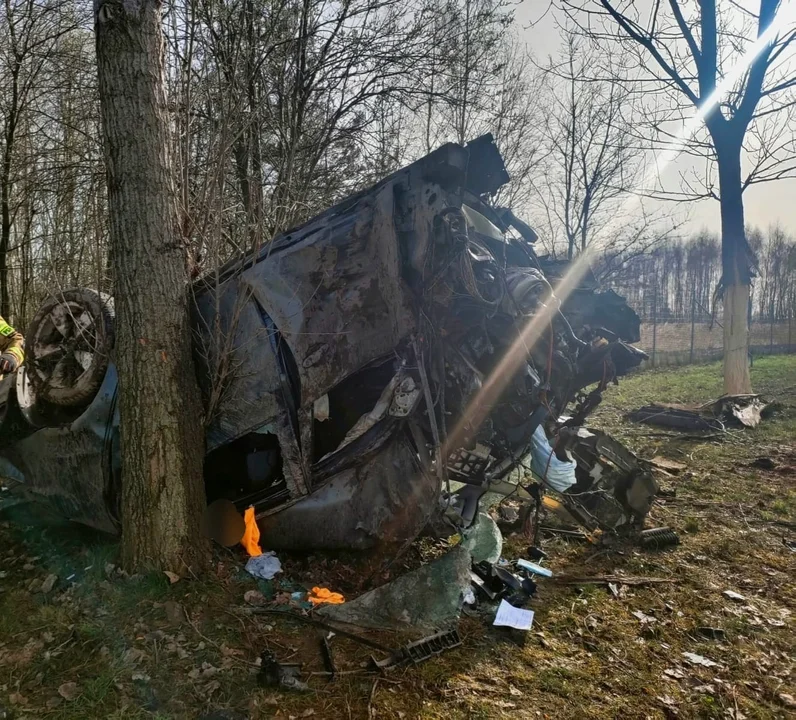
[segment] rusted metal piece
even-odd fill
[[[663,405],[652,405],[644,406],[628,414],[628,419],[637,422],[687,431],[722,431],[729,427],[755,427],[760,423],[767,407],[761,400],[758,394],[724,396],[701,406]]]

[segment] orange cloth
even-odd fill
[[[241,543],[252,558],[263,554],[259,544],[260,534],[259,528],[256,521],[254,507],[252,506],[246,509],[244,516],[245,528],[244,534],[241,540]]]
[[[307,599],[314,605],[326,603],[333,604],[341,604],[345,602],[345,600],[342,594],[331,592],[328,588],[313,587]]]

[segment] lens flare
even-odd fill
[[[555,303],[547,303],[540,312],[529,319],[503,357],[471,400],[461,418],[449,436],[443,449],[443,458],[447,458],[450,452],[460,446],[467,429],[476,430],[488,413],[490,407],[500,396],[516,373],[526,361],[529,349],[533,347],[551,321],[556,310]],[[701,126],[705,118],[743,76],[757,57],[776,40],[781,29],[796,16],[796,3],[789,2],[786,8],[782,8],[773,21],[748,49],[728,74],[720,81],[712,94],[705,99],[690,119],[684,123],[671,147],[661,154],[644,177],[644,187],[655,177],[660,176]],[[599,246],[602,239],[610,239],[630,206],[640,201],[640,194],[634,194],[626,201],[622,212],[618,212],[571,265],[554,289],[554,293],[561,303],[565,302],[589,269],[593,247]]]

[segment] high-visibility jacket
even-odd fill
[[[10,326],[1,316],[0,318],[0,354],[5,353],[15,355],[19,366],[24,362],[24,339],[23,335]]]

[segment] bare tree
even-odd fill
[[[568,15],[593,37],[612,44],[614,49],[632,56],[643,74],[639,79],[645,90],[662,92],[670,106],[656,128],[662,138],[671,133],[665,119],[680,119],[688,107],[703,114],[707,137],[690,140],[690,152],[711,156],[717,170],[722,233],[722,276],[720,286],[724,301],[724,386],[727,393],[742,393],[751,391],[747,358],[748,336],[747,314],[754,258],[744,232],[743,190],[751,184],[794,175],[796,169],[791,152],[794,131],[789,116],[796,100],[792,93],[796,85],[792,70],[792,48],[796,33],[795,25],[779,27],[742,72],[723,98],[714,104],[716,91],[732,72],[746,50],[776,22],[782,10],[781,0],[760,0],[755,11],[735,2],[719,5],[713,0],[654,0],[648,4],[616,2],[612,0],[562,0]],[[741,168],[743,151],[757,148],[745,178]],[[715,195],[712,186],[704,194]]]
[[[159,568],[179,572],[201,566],[207,555],[207,543],[202,530],[204,499],[202,464],[204,444],[199,391],[193,369],[185,255],[180,238],[171,160],[164,71],[164,51],[160,0],[96,0],[95,17],[100,98],[107,165],[117,324],[116,362],[119,374],[122,468],[122,547],[124,563],[131,568]]]
[[[592,237],[609,221],[616,226],[616,213],[620,212],[621,204],[633,191],[639,178],[644,152],[631,131],[634,114],[634,98],[626,83],[624,69],[608,56],[601,56],[588,41],[571,30],[566,30],[562,54],[545,65],[547,107],[544,113],[544,140],[548,149],[543,164],[544,172],[536,186],[537,194],[549,217],[564,230],[568,259],[585,250]],[[636,235],[639,228],[636,218],[627,221]],[[600,79],[597,64],[605,66],[601,74],[612,79]],[[613,245],[620,244],[617,237],[612,237]]]
[[[19,151],[20,132],[30,120],[30,108],[46,91],[45,74],[49,59],[57,53],[60,38],[75,28],[75,19],[67,2],[62,1],[40,4],[33,0],[5,0],[0,13],[2,35],[0,41],[0,79],[7,90],[0,100],[0,111],[3,123],[2,152],[0,156],[0,314],[9,317],[11,308],[9,267],[8,262],[15,216],[21,205],[14,201],[14,187],[17,181],[16,172],[25,164],[14,160]]]

